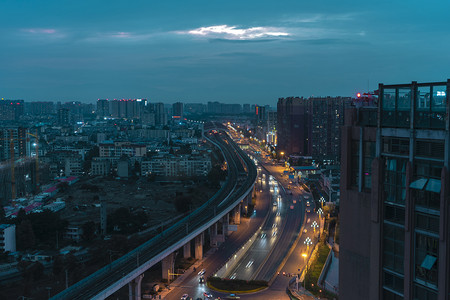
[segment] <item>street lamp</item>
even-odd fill
[[[307,245],[307,252],[309,249],[309,245],[313,244],[312,243],[311,239],[309,238],[311,237],[307,237],[304,242],[305,245]]]
[[[323,205],[325,202],[325,200],[323,196],[321,196],[319,200],[320,204],[321,202],[321,206],[323,209]]]
[[[313,221],[311,225],[311,226],[314,230],[314,234],[316,229],[318,226],[319,228],[319,226],[316,221]]]
[[[319,208],[317,211],[317,212],[320,218],[322,216],[323,212],[322,208]]]

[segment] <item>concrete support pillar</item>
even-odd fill
[[[201,233],[201,234],[196,237],[195,236],[194,242],[195,248],[194,246],[195,254],[195,258],[198,259],[202,259],[203,257],[203,247],[204,233]]]
[[[223,230],[224,236],[229,236],[230,232],[228,230],[228,225],[231,223],[229,222],[230,220],[228,212],[223,218],[223,223],[222,221],[223,226]]]
[[[238,225],[240,224],[240,220],[241,208],[241,204],[239,204],[236,208],[235,206],[234,213],[234,223]]]
[[[129,288],[129,300],[141,300],[141,283],[144,276],[144,274],[141,274],[128,284]]]
[[[244,197],[243,201],[242,202],[242,210],[241,210],[244,215],[246,215],[248,211],[248,197]]]
[[[183,256],[184,258],[188,258],[191,257],[191,245],[190,241],[186,243],[183,247]]]
[[[216,247],[217,245],[217,223],[214,223],[210,228],[210,246],[212,247]]]
[[[172,253],[166,257],[162,260],[162,279],[165,279],[169,281],[173,279],[173,275],[170,275],[174,273],[174,260],[175,258],[173,253]]]

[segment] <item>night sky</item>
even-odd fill
[[[218,101],[230,103],[254,103],[274,105],[279,97],[294,96],[354,96],[358,91],[375,90],[380,82],[388,84],[397,83],[443,81],[450,77],[450,1],[320,1],[255,1],[251,0],[229,1],[172,1],[166,0],[128,1],[0,0],[0,97],[30,101],[75,101],[92,102],[99,98],[147,98],[151,101],[174,102],[195,102]]]

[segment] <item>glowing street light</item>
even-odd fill
[[[315,221],[313,221],[311,225],[311,226],[314,230],[314,234],[316,229],[318,227],[319,227],[318,223]]]
[[[312,239],[311,241],[310,237],[307,237],[304,242],[305,245],[307,245],[307,252],[309,249],[309,245],[313,244],[312,243]]]
[[[317,212],[320,218],[323,214],[323,212],[322,208],[319,208],[317,211]]]
[[[325,204],[325,200],[323,196],[321,197],[320,197],[319,201],[321,204],[322,209],[323,207],[324,202]]]

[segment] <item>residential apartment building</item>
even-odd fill
[[[96,111],[97,117],[101,118],[105,117],[109,117],[110,115],[109,100],[107,99],[98,99],[97,103],[97,107]]]
[[[94,158],[91,162],[91,175],[94,176],[106,176],[110,174],[111,172],[111,165],[110,161],[106,160],[97,160]]]
[[[24,100],[0,100],[0,121],[18,121],[20,118],[24,113]]]
[[[131,157],[138,156],[138,157],[146,155],[146,146],[139,144],[134,144],[126,141],[120,142],[117,141],[115,142],[110,141],[110,142],[105,141],[105,142],[99,144],[99,149],[100,157],[120,157],[123,155],[129,156]]]
[[[340,160],[340,145],[341,127],[344,123],[344,111],[346,107],[350,107],[351,102],[351,98],[347,97],[315,97],[310,98],[312,118],[311,117],[312,127],[312,133],[311,137],[312,141],[312,157],[317,160],[321,161],[328,160],[336,162]]]
[[[0,224],[0,250],[14,252],[16,251],[16,226],[13,224]]]
[[[310,100],[305,98],[293,97],[289,97],[287,98],[279,98],[277,105],[277,151],[280,156],[282,152],[286,156],[293,154],[297,154],[303,156],[311,156],[312,152],[312,145],[311,134],[312,136],[311,120],[312,116],[311,111]]]
[[[81,155],[78,155],[74,154],[73,156],[69,157],[65,160],[65,176],[79,176],[83,175],[84,172],[83,167],[83,160]]]
[[[394,85],[379,85],[378,105],[350,109],[346,113],[342,136],[340,223],[340,245],[339,296],[343,299],[395,300],[400,299],[450,299],[450,212],[449,197],[450,131],[449,104],[450,80],[445,82],[417,83]]]
[[[181,156],[167,155],[155,156],[150,160],[142,161],[141,166],[141,175],[144,176],[151,174],[159,176],[167,176],[171,177],[186,176],[206,176],[211,168],[211,158],[208,156],[197,156],[185,155]]]
[[[0,161],[10,159],[11,159],[12,153],[16,159],[23,157],[30,156],[31,151],[31,147],[29,137],[29,129],[24,127],[12,126],[4,126],[0,128]]]

